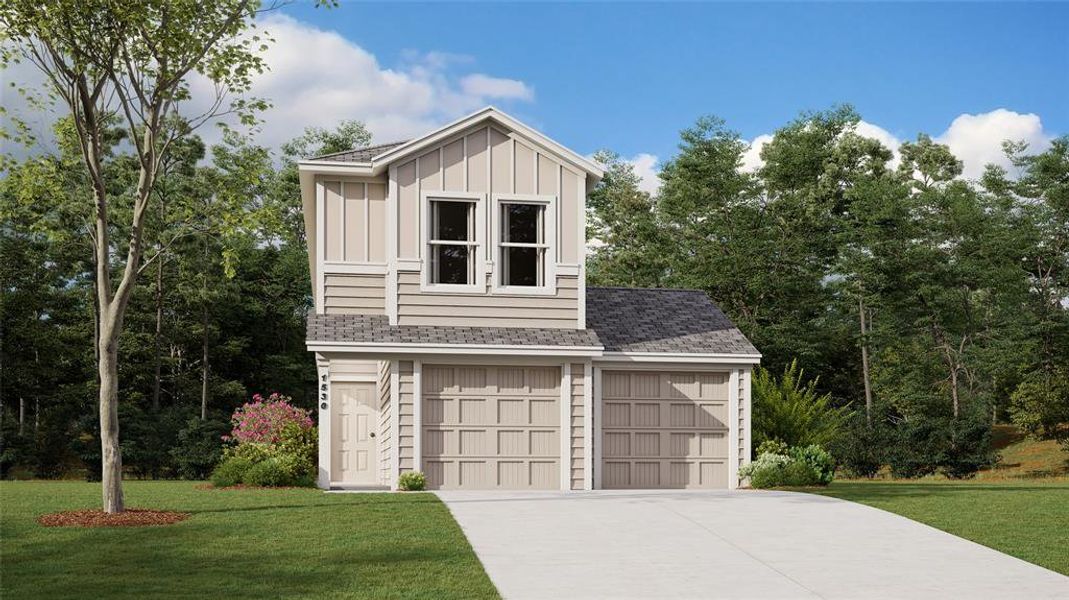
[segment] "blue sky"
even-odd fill
[[[865,119],[858,129],[893,148],[923,131],[949,146],[964,161],[966,177],[977,177],[987,162],[1003,162],[1000,146],[1003,139],[1023,140],[1042,151],[1053,137],[1069,131],[1069,4],[953,3],[606,4],[483,3],[435,4],[345,2],[335,9],[316,9],[306,0],[299,0],[257,21],[276,41],[264,55],[271,71],[257,78],[252,93],[274,103],[263,115],[257,142],[275,148],[310,126],[333,128],[342,119],[363,120],[380,143],[418,135],[492,103],[584,155],[608,147],[631,161],[651,192],[655,190],[657,165],[675,154],[679,131],[706,113],[722,117],[752,145],[743,163],[747,169],[759,165],[759,149],[773,131],[804,111],[825,109],[837,103],[852,103]],[[54,114],[36,112],[6,87],[0,92],[5,106],[45,132]],[[41,76],[22,64],[0,74],[4,79],[39,86]],[[194,79],[191,115],[204,108],[211,86]],[[200,130],[210,144],[219,138],[213,129]]]
[[[664,159],[674,153],[678,131],[703,114],[717,114],[748,140],[774,130],[803,110],[825,108],[837,102],[851,102],[867,120],[902,140],[922,131],[938,136],[961,114],[982,114],[999,108],[1040,117],[1046,136],[1069,131],[1069,4],[599,4],[372,4],[343,2],[340,8],[325,11],[301,3],[284,11],[300,21],[338,33],[374,55],[384,69],[405,69],[415,56],[439,53],[456,59],[441,69],[447,76],[471,71],[522,82],[534,93],[530,98],[494,98],[493,102],[582,153],[608,146],[626,156],[648,153]]]

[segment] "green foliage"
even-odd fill
[[[740,469],[740,476],[749,479],[751,487],[758,489],[777,487],[798,487],[830,484],[834,477],[835,465],[831,455],[817,444],[803,447],[788,448],[780,442],[769,441],[763,444],[757,458]]]
[[[772,454],[787,455],[789,450],[788,444],[778,439],[766,439],[759,444],[757,450],[757,455]]]
[[[853,478],[873,478],[887,462],[888,449],[892,446],[887,426],[866,424],[863,414],[855,414],[850,423],[831,447],[840,468]]]
[[[201,480],[206,479],[223,457],[222,446],[219,438],[227,431],[228,425],[224,420],[209,420],[203,421],[194,418],[188,420],[186,425],[178,434],[178,442],[170,451],[178,476],[186,479]]]
[[[402,491],[423,491],[426,487],[426,478],[423,473],[416,471],[409,471],[401,474],[398,479],[398,489]]]
[[[830,484],[834,477],[836,465],[831,455],[825,449],[818,445],[809,445],[804,447],[795,447],[790,450],[790,456],[796,464],[805,465],[807,471],[816,474],[816,481],[812,484],[826,485]]]
[[[1069,441],[1069,369],[1063,369],[1052,373],[1036,372],[1028,374],[1011,395],[1009,412],[1013,423],[1030,434],[1043,439],[1057,439],[1061,441]]]
[[[236,456],[232,456],[220,462],[211,473],[210,480],[213,486],[218,488],[235,486],[245,481],[246,476],[253,466],[253,462],[243,457]]]
[[[271,458],[254,464],[245,473],[242,482],[248,485],[263,487],[287,487],[295,484],[291,473],[283,461],[277,458]]]
[[[245,478],[240,479],[241,483],[263,487],[286,486],[313,487],[316,482],[317,444],[318,437],[317,428],[304,429],[297,423],[288,423],[281,431],[280,440],[276,443],[245,441],[225,449],[226,462],[237,460],[252,466]]]
[[[847,409],[832,407],[830,394],[820,394],[817,390],[817,379],[806,381],[804,372],[798,366],[796,361],[792,361],[778,379],[765,369],[758,368],[754,371],[752,383],[753,416],[752,420],[753,438],[759,449],[766,440],[777,440],[790,446],[827,445],[835,441],[848,418]]]
[[[994,464],[998,457],[991,448],[991,433],[989,424],[980,416],[972,416],[960,419],[930,416],[911,420],[900,424],[895,429],[894,443],[889,452],[889,462],[892,475],[897,478],[915,478],[939,472],[951,478],[959,479],[973,476],[980,469]]]

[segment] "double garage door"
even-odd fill
[[[423,365],[422,372],[422,463],[431,489],[561,489],[560,369],[556,367]],[[726,488],[728,483],[728,373],[608,371],[603,371],[601,422],[595,443],[601,443],[601,487],[608,489],[676,488]]]

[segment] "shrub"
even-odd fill
[[[831,455],[824,449],[816,444],[800,448],[796,447],[790,450],[790,457],[798,464],[805,465],[816,478],[812,483],[789,485],[829,485],[833,479],[835,471],[835,464]]]
[[[398,479],[398,488],[403,491],[423,491],[426,486],[426,478],[423,473],[416,471],[402,473]]]
[[[250,442],[265,443],[277,443],[281,440],[282,432],[286,425],[292,423],[297,424],[301,429],[308,430],[312,429],[314,424],[308,411],[292,406],[288,397],[273,392],[266,400],[259,394],[253,395],[253,402],[245,404],[234,412],[232,418],[233,429],[228,439],[235,441],[239,444]]]
[[[996,463],[997,455],[991,448],[991,437],[990,426],[983,415],[969,416],[964,415],[956,419],[945,417],[921,416],[899,424],[895,433],[895,443],[890,452],[889,460],[892,475],[897,478],[917,478],[939,471],[951,478],[961,479],[973,476],[978,470]]]
[[[291,477],[285,465],[278,458],[270,458],[253,465],[245,472],[243,479],[243,483],[253,486],[268,487],[280,487],[293,485],[295,483]]]
[[[249,470],[253,467],[253,462],[245,458],[236,456],[228,458],[219,464],[211,474],[210,479],[213,486],[218,487],[228,487],[243,483]]]
[[[760,452],[758,458],[740,469],[740,475],[749,478],[751,487],[759,489],[786,486],[803,486],[826,485],[832,481],[834,470],[834,465],[831,455],[819,446],[813,445],[801,448],[787,449],[782,443],[762,444],[762,450],[773,450]]]
[[[887,426],[883,424],[867,425],[862,414],[856,414],[850,425],[831,447],[839,466],[852,477],[874,478],[887,461],[888,449],[892,444]]]
[[[177,443],[170,451],[178,476],[187,479],[202,480],[208,477],[223,458],[223,449],[219,438],[226,430],[228,424],[220,419],[203,421],[197,418],[187,420],[186,426],[178,432]]]
[[[837,408],[831,405],[830,394],[821,395],[816,392],[817,378],[804,383],[804,371],[798,368],[797,361],[792,361],[778,380],[767,370],[758,368],[754,371],[752,386],[753,400],[753,439],[758,445],[767,440],[778,440],[792,447],[816,444],[826,446],[834,442],[850,416],[846,408]]]

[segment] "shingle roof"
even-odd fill
[[[363,147],[319,156],[307,160],[327,160],[335,162],[349,162],[360,163],[369,162],[375,157],[408,142],[406,141],[395,142]]]
[[[387,317],[382,315],[326,315],[308,314],[307,336],[310,341],[338,342],[344,341],[395,344],[453,344],[561,346],[601,348],[596,335],[591,329],[581,330],[571,329],[409,325],[390,326]]]
[[[655,352],[678,353],[757,354],[757,350],[741,332],[708,297],[704,292],[697,290],[587,287],[587,326],[597,332],[606,352]]]
[[[587,287],[587,330],[566,329],[407,325],[389,326],[387,317],[380,315],[308,315],[307,340],[325,342],[371,342],[387,344],[454,344],[586,347],[614,352],[757,354],[757,350],[702,291],[692,290]]]

